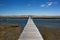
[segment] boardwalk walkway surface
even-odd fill
[[[43,38],[39,31],[38,30],[36,26],[30,16],[28,20],[28,21],[22,33],[21,34],[21,35],[18,40],[43,40]]]

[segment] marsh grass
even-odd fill
[[[18,25],[16,24],[0,24],[0,40],[18,40],[19,37],[23,29]],[[44,39],[45,40],[60,40],[60,28],[51,28],[40,26],[38,27],[37,27],[40,32],[42,35]]]
[[[60,28],[54,28],[42,27],[38,27],[38,28],[44,39],[45,40],[60,40]]]
[[[18,40],[19,37],[22,31],[22,27],[21,29],[17,24],[0,24],[0,40]]]

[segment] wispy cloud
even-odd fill
[[[54,2],[46,2],[45,4],[41,4],[40,7],[49,7],[54,5],[56,3]]]
[[[54,2],[47,2],[47,7],[52,6]]]
[[[39,6],[44,7],[47,5],[43,4]]]

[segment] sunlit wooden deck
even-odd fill
[[[29,17],[28,21],[22,33],[21,34],[21,35],[18,40],[43,40],[43,38],[39,31],[38,30],[31,17]]]

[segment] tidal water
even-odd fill
[[[26,25],[27,21],[27,19],[0,19],[0,24],[4,24],[4,23],[8,24],[6,23],[11,24],[17,24],[21,26],[22,27],[24,27]]]
[[[43,26],[44,27],[55,27],[60,28],[60,19],[34,19],[34,23],[35,23],[37,27]]]
[[[48,27],[56,27],[60,28],[60,19],[33,19],[33,20],[37,27],[43,26]],[[22,27],[24,27],[26,24],[28,20],[29,19],[0,19],[0,24],[6,23],[13,24],[17,24],[21,26]]]

